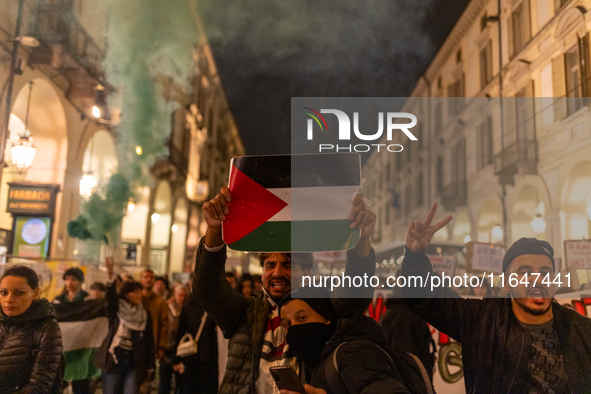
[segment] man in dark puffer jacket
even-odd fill
[[[61,334],[53,306],[45,299],[33,301],[30,308],[23,314],[13,317],[8,317],[2,312],[0,316],[0,394],[18,393],[22,394],[61,393],[61,383],[63,370],[62,361],[62,349]]]
[[[243,394],[256,393],[263,394],[279,392],[269,372],[268,365],[292,365],[295,360],[283,343],[271,343],[267,338],[280,338],[282,333],[276,304],[283,296],[291,291],[291,254],[271,253],[262,263],[264,270],[263,281],[264,291],[252,298],[243,297],[231,288],[225,277],[226,250],[221,235],[221,223],[229,212],[228,204],[231,200],[230,191],[224,187],[217,197],[203,204],[203,215],[208,224],[207,233],[200,243],[197,254],[192,289],[197,299],[221,329],[225,337],[230,339],[228,351],[228,361],[225,374],[219,392],[223,394]],[[345,275],[354,276],[373,275],[375,268],[375,254],[369,240],[375,224],[375,215],[366,209],[363,203],[363,196],[358,195],[353,202],[354,207],[350,217],[352,228],[362,229],[359,244],[352,250],[348,251]],[[373,289],[360,287],[361,293],[355,293],[356,299],[332,298],[333,304],[338,315],[348,310],[365,311],[371,300]]]

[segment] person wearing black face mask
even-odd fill
[[[287,328],[286,340],[289,348],[304,365],[306,380],[310,385],[306,386],[306,393],[322,393],[322,389],[328,394],[365,393],[409,393],[398,370],[394,364],[389,350],[387,340],[380,326],[372,319],[356,311],[345,315],[337,321],[327,294],[322,294],[323,289],[301,288],[285,296],[280,305],[280,315],[282,324]],[[334,369],[333,354],[338,347],[338,368]]]

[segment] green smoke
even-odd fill
[[[80,216],[68,223],[68,234],[75,238],[100,240],[114,246],[125,212],[125,208],[136,186],[149,184],[149,170],[157,159],[169,154],[165,143],[171,131],[171,115],[179,104],[163,96],[163,87],[156,80],[169,81],[185,92],[190,92],[189,78],[194,74],[193,49],[199,40],[194,0],[104,0],[110,5],[106,36],[107,40],[107,50],[104,64],[108,83],[115,87],[117,93],[109,98],[110,104],[121,107],[121,122],[117,127],[119,137],[117,143],[120,158],[119,173],[112,176],[106,187],[93,194],[82,204]],[[136,146],[141,146],[142,155],[136,154]]]
[[[116,244],[118,231],[121,225],[125,212],[127,202],[133,195],[129,182],[122,174],[114,174],[109,180],[108,184],[105,189],[91,195],[88,201],[84,202],[82,206],[81,213],[76,219],[69,222],[67,227],[69,237],[77,238],[81,240],[93,239],[103,241],[110,245]]]
[[[105,63],[106,80],[116,88],[121,101],[113,104],[121,106],[122,114],[121,123],[117,128],[120,135],[118,146],[123,163],[120,167],[124,175],[133,183],[148,184],[148,170],[158,158],[169,154],[165,142],[171,131],[171,113],[179,104],[164,97],[162,86],[156,82],[156,78],[168,80],[190,92],[189,80],[194,71],[193,50],[199,38],[196,22],[193,0],[103,0],[109,2],[109,17],[107,29],[107,49]],[[141,146],[142,155],[136,155],[136,146]]]

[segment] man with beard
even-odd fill
[[[503,259],[506,289],[510,293],[506,298],[462,299],[449,289],[440,287],[432,290],[409,287],[402,289],[409,307],[438,330],[447,334],[462,344],[462,355],[466,393],[575,393],[591,392],[591,320],[554,301],[555,287],[552,283],[557,272],[550,243],[532,238],[521,238],[510,247]],[[407,231],[405,255],[401,273],[404,277],[420,276],[426,279],[433,269],[425,251],[435,232],[449,223],[451,215],[432,226],[431,224],[438,205],[434,204],[424,222],[411,222]],[[511,274],[517,274],[518,284],[512,287],[507,280]],[[541,282],[548,275],[550,284]],[[528,284],[521,280],[527,274]],[[539,273],[539,280],[533,284]]]
[[[203,204],[203,216],[209,227],[199,246],[193,278],[192,289],[199,302],[229,340],[227,369],[218,393],[279,393],[269,371],[271,366],[292,365],[299,371],[299,364],[285,343],[285,331],[281,324],[277,305],[283,297],[291,292],[292,257],[296,260],[311,260],[310,254],[272,253],[261,254],[263,291],[250,298],[243,297],[233,290],[225,278],[224,268],[226,259],[226,251],[221,232],[221,223],[230,212],[231,194],[227,187],[222,187],[220,193],[213,199]],[[348,251],[345,275],[354,276],[373,275],[375,268],[375,254],[370,243],[370,237],[376,222],[376,216],[364,207],[363,196],[357,195],[353,202],[353,208],[349,217],[351,229],[361,229],[360,240],[356,247]],[[371,301],[373,288],[355,288],[355,293],[345,294],[356,298],[335,298],[331,300],[338,315],[349,310],[365,311]]]

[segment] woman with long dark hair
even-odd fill
[[[103,371],[103,391],[107,394],[137,394],[141,385],[155,368],[155,362],[154,343],[150,316],[142,305],[141,284],[135,281],[124,281],[117,296],[116,285],[112,259],[108,258],[106,263],[109,281],[105,295],[107,314],[109,321],[109,332],[97,354],[96,362]]]
[[[0,281],[0,393],[49,393],[53,394],[61,392],[63,369],[62,338],[54,307],[45,299],[39,299],[39,281],[35,272],[30,268],[23,266],[13,266],[4,273]]]

